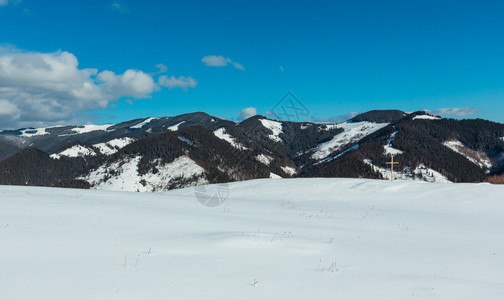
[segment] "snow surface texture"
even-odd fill
[[[109,165],[103,165],[86,176],[78,178],[87,181],[91,184],[93,189],[123,191],[137,191],[142,192],[161,191],[166,189],[176,178],[192,179],[192,177],[198,177],[193,182],[194,185],[207,183],[201,176],[205,170],[192,160],[185,156],[179,157],[170,163],[163,165],[158,161],[156,162],[158,173],[149,172],[143,175],[138,174],[138,164],[141,160],[141,156],[137,156],[125,162],[116,162]]]
[[[148,118],[141,122],[135,125],[130,127],[132,129],[140,129],[142,128],[147,124],[154,120],[159,119],[157,118],[152,117]]]
[[[418,116],[414,116],[413,119],[414,120],[420,119],[425,120],[440,120],[441,118],[433,116],[427,115],[416,115]]]
[[[325,158],[335,151],[339,150],[341,147],[350,143],[357,142],[364,137],[388,125],[388,123],[375,123],[369,122],[363,121],[365,122],[358,122],[354,123],[350,122],[345,122],[336,126],[345,130],[341,133],[337,134],[333,139],[327,142],[320,144],[312,156],[313,159],[320,160]]]
[[[77,133],[78,134],[82,134],[91,132],[96,131],[108,131],[108,128],[112,126],[114,126],[114,124],[107,124],[103,125],[85,125],[70,129],[73,131]]]
[[[135,139],[127,137],[123,138],[119,138],[111,140],[105,143],[101,143],[93,145],[94,147],[98,148],[101,153],[105,155],[110,155],[115,153],[120,149],[135,141]]]
[[[394,179],[405,180],[419,180],[428,182],[447,183],[452,183],[445,176],[438,172],[432,169],[427,167],[423,164],[419,164],[412,172],[410,167],[400,167],[394,166]],[[379,167],[373,164],[371,160],[365,158],[364,162],[372,167],[374,171],[380,172],[384,179],[390,179],[391,173],[390,168],[385,168]]]
[[[70,147],[59,153],[53,154],[49,156],[54,159],[59,159],[63,156],[70,157],[78,157],[91,156],[95,156],[96,152],[92,149],[81,145],[77,145]]]
[[[226,132],[225,128],[219,128],[213,132],[215,136],[229,143],[235,148],[241,150],[246,150],[249,148],[244,147],[241,143],[237,142],[236,141],[231,135]]]
[[[180,125],[184,123],[185,123],[185,121],[181,121],[180,123],[174,125],[167,128],[168,130],[173,131],[178,131]]]
[[[276,142],[282,142],[282,140],[279,136],[283,131],[283,127],[282,123],[275,121],[264,119],[260,119],[259,121],[261,122],[263,126],[272,131],[272,134],[268,136],[270,139]]]
[[[467,158],[468,160],[482,168],[486,169],[489,174],[492,164],[487,154],[483,151],[476,151],[470,148],[469,148],[459,141],[454,140],[450,141],[447,141],[443,143],[445,146]]]
[[[194,198],[194,188],[151,194],[27,187],[0,186],[0,299],[504,299],[504,240],[501,235],[504,224],[503,186],[486,184],[431,184],[409,181],[390,182],[359,179],[264,179],[229,184],[229,199],[216,209],[203,206]]]

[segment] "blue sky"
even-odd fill
[[[241,110],[252,107],[263,116],[289,90],[310,110],[310,120],[338,120],[354,112],[363,112],[374,109],[396,109],[411,111],[427,109],[447,116],[481,118],[504,122],[504,1],[330,1],[132,1],[72,1],[0,0],[0,118],[1,128],[72,123],[105,123],[152,116],[169,116],[198,111],[237,121]]]

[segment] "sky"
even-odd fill
[[[0,0],[0,129],[71,124],[114,123],[137,118],[170,116],[199,111],[237,122],[254,114],[268,115],[289,91],[306,110],[302,118],[311,121],[341,121],[353,115],[375,109],[397,109],[409,112],[420,110],[454,118],[483,118],[504,124],[504,1],[499,1],[258,1],[150,1]]]

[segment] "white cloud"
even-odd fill
[[[159,85],[166,87],[170,89],[177,88],[183,88],[186,92],[188,88],[195,88],[198,82],[194,79],[192,77],[188,77],[180,76],[178,78],[174,76],[169,77],[165,75],[163,75],[159,77],[158,81]]]
[[[7,100],[3,99],[0,99],[0,116],[14,116],[19,115],[19,110],[16,105],[13,104]]]
[[[115,1],[110,4],[111,9],[118,12],[123,13],[130,13],[130,10],[128,6],[124,3],[123,2]]]
[[[155,66],[158,70],[157,74],[162,74],[167,72],[168,68],[166,65],[162,64],[156,64]]]
[[[145,98],[150,97],[150,95],[156,88],[153,78],[149,75],[141,71],[131,70],[125,70],[124,74],[117,75],[113,72],[109,71],[104,71],[98,74],[96,78],[102,91],[111,95],[115,95],[115,98],[125,96],[136,98]]]
[[[480,109],[471,107],[458,107],[454,108],[442,108],[434,110],[424,110],[430,114],[435,115],[446,116],[465,117],[474,115],[480,112]]]
[[[150,75],[138,70],[127,70],[122,74],[116,74],[107,70],[100,72],[96,69],[79,69],[77,58],[69,52],[37,53],[18,51],[9,52],[5,47],[0,53],[0,89],[2,112],[11,111],[8,116],[3,115],[0,119],[0,128],[12,128],[39,125],[50,125],[76,118],[78,113],[95,109],[102,109],[121,98],[126,97],[136,99],[150,97],[151,93],[159,88]]]
[[[0,0],[0,6],[7,6],[9,4],[17,4],[23,1],[21,0]]]
[[[248,107],[243,109],[239,112],[238,120],[239,118],[240,122],[242,120],[244,120],[256,115],[257,115],[257,109],[254,107]]]
[[[244,71],[245,69],[242,65],[238,63],[233,61],[228,57],[226,58],[222,56],[210,55],[203,57],[201,61],[207,66],[212,67],[224,67],[228,65],[229,64],[236,68]]]

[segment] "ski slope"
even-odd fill
[[[355,179],[263,179],[229,184],[228,200],[214,209],[201,205],[194,196],[194,187],[162,193],[138,193],[27,187],[0,186],[0,299],[410,299],[504,299],[504,240],[501,235],[504,224],[504,186],[484,184],[442,184],[408,181],[394,181]],[[204,190],[210,194],[215,192],[215,185]]]
[[[357,142],[364,137],[389,125],[388,123],[376,123],[364,121],[362,122],[345,122],[337,125],[338,128],[342,128],[344,131],[334,136],[330,141],[320,144],[315,150],[311,157],[316,160],[321,160],[328,157],[332,152],[339,150],[343,146],[353,143]]]

